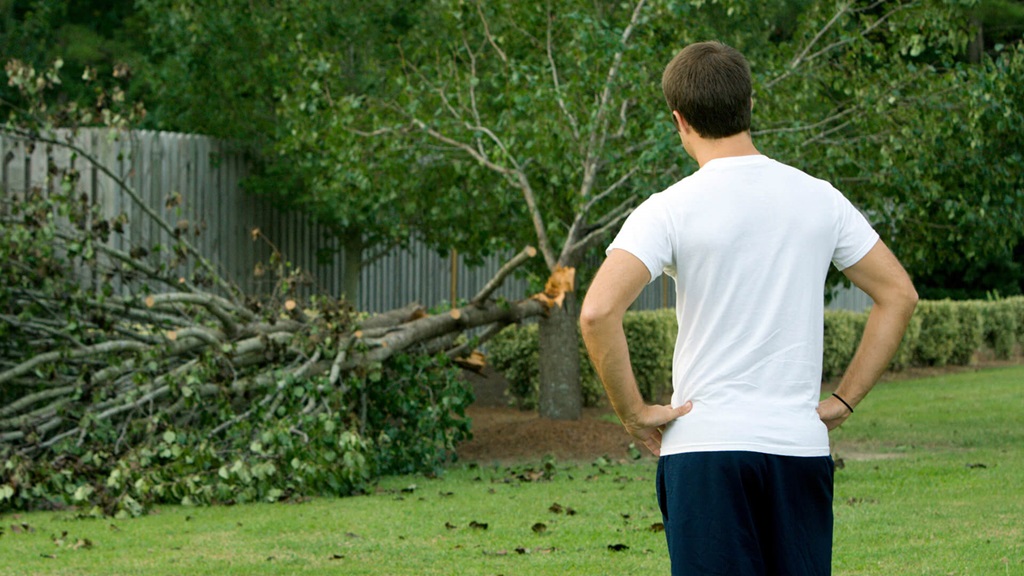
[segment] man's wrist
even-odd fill
[[[846,401],[843,397],[836,393],[832,393],[831,395],[841,402],[849,411],[852,415],[854,413],[854,409],[849,402]]]

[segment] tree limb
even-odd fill
[[[559,106],[569,123],[575,141],[580,141],[580,136],[578,122],[576,118],[567,108],[560,84],[557,65],[554,58],[552,46],[552,28],[553,16],[549,10],[547,17],[546,38],[546,50],[547,56],[551,70],[551,74],[556,96],[556,100]]]
[[[470,303],[475,306],[480,307],[484,305],[494,291],[498,289],[504,281],[506,277],[523,263],[536,255],[536,249],[531,246],[527,246],[502,266],[498,271],[478,293],[471,299]]]

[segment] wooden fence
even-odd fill
[[[287,260],[311,276],[315,292],[341,296],[345,258],[339,239],[298,211],[283,211],[267,199],[245,193],[241,186],[250,169],[244,154],[223,142],[203,136],[153,131],[115,132],[91,128],[74,134],[62,130],[57,136],[83,151],[80,155],[65,147],[31,143],[8,136],[0,136],[0,206],[32,191],[51,192],[61,183],[54,175],[71,168],[79,172],[78,191],[100,207],[104,219],[124,213],[128,219],[127,234],[111,236],[112,247],[127,252],[140,247],[152,252],[155,246],[172,246],[174,238],[145,217],[142,209],[103,168],[127,183],[142,200],[175,227],[187,228],[190,242],[232,282],[251,295],[270,291],[268,275],[256,275],[257,267],[266,267],[273,249],[261,238],[254,240],[255,229],[278,248]],[[395,250],[369,264],[361,275],[358,309],[375,312],[396,308],[414,301],[433,307],[452,298],[470,298],[491,278],[504,261],[494,257],[478,267],[469,267],[458,257],[454,269],[450,259],[416,242],[410,250]],[[510,298],[521,298],[527,294],[527,281],[512,277],[498,294]],[[102,168],[87,161],[83,154],[96,159]]]
[[[45,191],[60,185],[53,175],[69,168],[79,171],[78,191],[101,207],[104,219],[126,214],[129,222],[127,235],[111,237],[115,249],[126,250],[173,245],[172,236],[145,217],[142,210],[103,168],[129,184],[144,204],[159,212],[171,225],[186,230],[193,245],[220,270],[222,275],[251,295],[269,291],[267,275],[259,276],[253,272],[268,263],[272,250],[264,240],[253,240],[255,229],[272,242],[288,260],[312,276],[315,292],[341,296],[345,257],[339,241],[301,212],[280,210],[270,200],[245,193],[241,186],[250,168],[244,154],[224,142],[198,135],[149,131],[115,132],[92,128],[76,133],[60,132],[57,137],[68,140],[103,167],[97,166],[65,147],[31,143],[7,136],[0,136],[0,207],[35,189]],[[503,264],[502,257],[489,258],[482,266],[468,267],[461,257],[442,255],[415,241],[410,249],[393,251],[363,268],[357,309],[380,313],[415,301],[433,307],[452,299],[470,299]],[[675,305],[674,291],[669,281],[656,281],[646,288],[634,308],[651,309]],[[842,291],[829,307],[861,310],[871,303],[860,291]],[[510,277],[497,295],[516,300],[528,294],[528,282]]]

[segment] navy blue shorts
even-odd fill
[[[831,574],[833,523],[832,509],[834,466],[831,457],[793,457],[738,451],[675,454],[659,458],[656,489],[664,521],[673,575],[782,576],[823,576]]]

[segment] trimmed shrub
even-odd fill
[[[623,324],[639,389],[646,400],[655,401],[667,390],[671,389],[671,367],[676,328],[675,314],[672,310],[627,312]],[[538,326],[534,324],[508,327],[487,343],[487,355],[489,363],[502,373],[509,382],[508,395],[512,404],[524,410],[536,408],[539,380]],[[604,400],[605,393],[586,352],[584,344],[580,338],[579,347],[583,401],[585,406],[597,406]]]
[[[1001,300],[982,303],[982,314],[984,322],[984,333],[983,338],[986,346],[991,349],[995,357],[1003,360],[1010,359],[1015,351],[1020,320],[1015,313],[1014,302],[1007,300]]]
[[[824,331],[822,377],[827,381],[841,376],[852,358],[860,341],[866,320],[868,314],[843,310],[827,310],[824,317]]]
[[[672,388],[672,362],[675,340],[678,328],[674,309],[631,312],[626,314],[623,324],[638,385],[643,397],[649,401],[657,401],[664,393]],[[592,366],[588,360],[587,365]]]
[[[920,315],[914,314],[911,318],[900,344],[890,364],[890,369],[898,371],[908,368],[914,364],[916,348],[921,335],[922,320]]]
[[[1015,296],[1017,297],[1007,298],[1001,301],[1009,309],[1011,314],[1015,319],[1015,338],[1018,343],[1024,344],[1024,296]]]
[[[950,360],[952,364],[962,366],[970,365],[976,352],[980,350],[984,343],[984,319],[982,313],[984,303],[975,301],[962,301],[955,304],[956,319],[959,326],[954,343],[953,350]]]
[[[959,335],[960,325],[955,303],[949,299],[938,301],[920,301],[914,315],[920,318],[921,330],[914,351],[914,364],[925,366],[946,366],[954,357]]]
[[[968,365],[979,350],[988,347],[1000,359],[1013,358],[1019,342],[1024,342],[1024,296],[992,301],[921,301],[912,317],[900,345],[889,366],[889,370],[900,370],[913,366]],[[671,365],[677,326],[674,309],[627,312],[623,322],[632,362],[640,391],[647,401],[660,401],[665,392],[671,390]],[[508,393],[512,402],[523,409],[535,409],[539,382],[537,324],[508,327],[488,344],[488,360],[511,382]],[[841,377],[859,346],[869,312],[830,310],[825,312],[822,375],[823,381]],[[581,340],[579,348],[584,405],[593,407],[604,401],[604,391],[589,361]]]
[[[532,323],[521,325],[509,325],[486,343],[487,362],[504,375],[509,383],[506,393],[514,405],[523,410],[533,409],[537,407],[537,397],[539,385],[539,340],[537,324]]]

